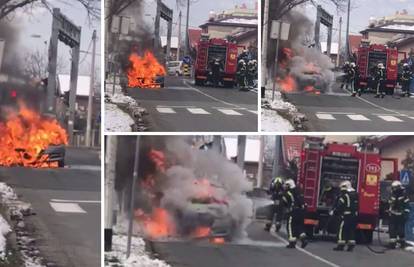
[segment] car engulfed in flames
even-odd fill
[[[4,166],[8,167],[17,166],[40,168],[63,167],[64,163],[65,150],[65,146],[68,142],[68,138],[65,129],[61,127],[55,119],[43,116],[35,111],[28,108],[21,102],[17,111],[12,110],[8,110],[7,117],[0,120],[0,166]]]
[[[166,71],[163,65],[159,63],[157,59],[153,53],[147,50],[142,57],[135,52],[134,52],[129,55],[129,62],[130,64],[128,69],[126,72],[127,80],[128,78],[127,86],[131,88],[163,88]]]

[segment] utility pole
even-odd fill
[[[139,164],[139,160],[140,152],[139,154],[140,144],[140,136],[136,136],[136,143],[135,156],[134,163],[133,178],[131,192],[129,219],[128,231],[127,244],[127,249],[126,258],[128,259],[130,255],[132,232],[134,217],[134,209],[136,182],[138,178]]]
[[[269,0],[265,0],[264,11],[263,25],[262,48],[261,57],[262,61],[261,72],[261,97],[264,98],[265,96],[265,89],[267,82],[268,77],[267,62],[268,39],[269,25]]]
[[[240,135],[238,136],[237,145],[237,165],[242,169],[240,170],[244,171],[245,150],[246,150],[246,135]]]
[[[342,17],[340,17],[339,20],[339,31],[338,48],[336,63],[336,66],[339,67],[340,63],[340,54],[342,43]]]
[[[264,141],[264,137],[262,134],[260,137],[260,144],[259,157],[257,179],[257,187],[260,188],[262,187],[263,181],[263,168],[264,150],[265,143]]]
[[[156,3],[157,3],[156,12],[155,20],[154,33],[155,38],[154,45],[155,50],[156,52],[159,47],[160,33],[160,18],[161,12],[160,8],[161,0],[157,0]]]
[[[105,166],[106,164],[105,173],[105,191],[104,189],[105,197],[104,205],[105,210],[104,217],[105,215],[104,243],[105,251],[112,251],[112,237],[113,233],[112,229],[113,223],[113,206],[114,194],[116,162],[117,144],[117,136],[109,135],[106,140],[107,148],[106,146]]]
[[[96,41],[97,37],[96,34],[96,30],[94,30],[92,38],[93,45],[92,52],[91,72],[90,77],[90,85],[88,101],[87,122],[86,134],[85,143],[86,146],[89,147],[91,146],[91,127],[92,123],[93,103],[94,92],[95,72],[95,61],[96,45]]]
[[[347,20],[346,37],[345,43],[346,43],[345,60],[349,61],[349,49],[350,51],[349,42],[349,34],[350,20],[350,16],[351,0],[348,0]]]
[[[182,14],[180,10],[179,16],[178,31],[178,43],[176,59],[178,61],[180,60],[180,56],[181,42],[181,24]]]
[[[70,80],[69,104],[69,112],[68,125],[69,143],[73,145],[74,145],[74,124],[76,116],[76,105],[77,89],[78,71],[79,61],[80,49],[79,45],[77,45],[72,48],[72,58]]]
[[[185,51],[185,55],[188,56],[189,54],[189,32],[188,34],[189,26],[189,21],[190,5],[190,0],[187,0],[187,9],[186,26],[186,38]]]
[[[275,138],[275,146],[273,156],[272,176],[272,179],[279,175],[279,163],[280,155],[281,141],[281,137],[280,135],[276,135]]]

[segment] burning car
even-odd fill
[[[130,65],[126,73],[128,80],[128,84],[127,86],[131,88],[135,87],[142,88],[164,88],[165,77],[166,73],[164,66],[159,63],[154,54],[147,50],[142,57],[134,52],[129,56]]]
[[[11,110],[7,113],[7,117],[0,120],[0,166],[18,166],[39,168],[48,167],[64,167],[65,147],[68,142],[66,130],[60,126],[56,119],[43,116],[20,103],[18,111]]]

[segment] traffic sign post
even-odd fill
[[[410,182],[412,178],[412,174],[410,170],[405,170],[405,169],[400,171],[400,180],[402,185],[406,186],[410,185]]]

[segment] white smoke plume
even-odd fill
[[[234,223],[231,230],[233,239],[241,238],[246,236],[245,228],[246,228],[252,215],[252,201],[246,197],[245,193],[252,190],[252,185],[247,179],[240,168],[234,163],[228,160],[223,156],[212,150],[200,150],[191,146],[184,138],[170,137],[165,141],[165,148],[164,152],[170,166],[164,172],[154,179],[157,181],[155,185],[156,190],[162,197],[159,205],[163,208],[167,209],[171,214],[178,214],[187,220],[176,220],[177,228],[193,228],[198,226],[197,221],[189,217],[194,211],[191,205],[191,200],[197,197],[203,188],[198,185],[204,179],[208,180],[211,185],[213,197],[218,200],[225,200],[227,204],[222,206],[219,213],[224,217],[230,217]],[[210,211],[216,215],[217,210]]]

